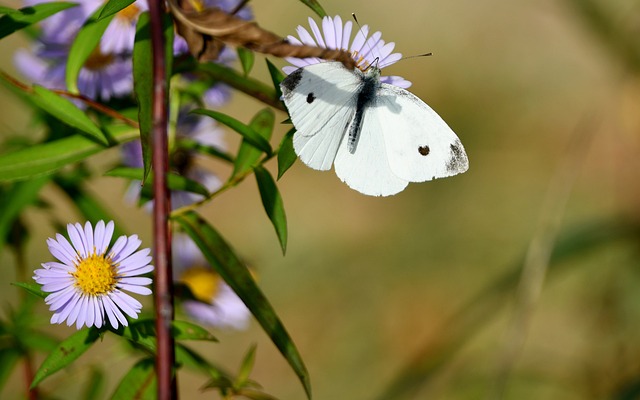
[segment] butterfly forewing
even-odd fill
[[[410,92],[401,88],[386,84],[381,84],[375,103],[367,110],[367,114],[375,114],[380,124],[379,129],[383,132],[386,154],[390,168],[399,178],[414,182],[420,182],[454,175],[464,172],[468,169],[468,161],[464,148],[456,135],[440,116],[421,100]]]
[[[354,113],[358,87],[361,83],[360,72],[349,71],[339,62],[325,62],[298,69],[288,76],[281,84],[283,99],[296,129],[294,137],[294,149],[296,153],[305,164],[312,168],[320,170],[326,170],[330,169],[346,128]]]

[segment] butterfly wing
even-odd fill
[[[371,114],[375,114],[383,134],[388,164],[392,172],[399,178],[412,182],[421,182],[454,175],[464,172],[468,169],[468,160],[463,146],[457,136],[440,116],[418,97],[399,87],[382,83],[378,91],[375,102],[366,112],[365,119]]]
[[[408,181],[399,177],[391,170],[385,148],[385,141],[379,116],[373,107],[366,107],[356,147],[353,153],[349,151],[348,140],[343,140],[338,150],[334,164],[336,173],[340,179],[350,187],[364,194],[374,196],[387,196],[395,194],[401,191],[408,185]]]
[[[280,86],[282,90],[284,102],[288,109],[292,121],[297,130],[294,136],[294,149],[296,153],[305,164],[312,168],[320,170],[326,170],[330,169],[343,136],[355,110],[358,89],[361,84],[361,73],[358,69],[353,71],[346,69],[340,62],[323,62],[298,69],[283,80]]]

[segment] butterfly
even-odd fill
[[[442,118],[425,103],[407,90],[380,81],[380,68],[373,64],[363,71],[357,68],[349,70],[341,62],[322,62],[297,69],[287,76],[280,84],[284,101],[296,131],[293,138],[294,151],[307,166],[317,170],[330,170],[333,164],[338,177],[350,187],[366,195],[377,196],[388,196],[400,192],[411,182],[421,182],[463,173],[468,169],[468,159],[462,143]]]

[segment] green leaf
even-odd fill
[[[254,64],[255,58],[254,52],[250,50],[243,47],[238,47],[237,49],[238,57],[241,63],[243,70],[245,76],[249,75],[250,72]]]
[[[255,169],[255,175],[264,208],[276,231],[283,253],[283,255],[286,251],[287,237],[287,228],[286,217],[282,198],[270,173],[264,168],[260,166]]]
[[[138,120],[140,128],[144,174],[141,181],[146,183],[151,169],[152,140],[151,135],[153,127],[153,82],[153,64],[151,36],[151,26],[148,12],[144,12],[139,17],[136,27],[136,33],[133,51],[133,64],[134,92],[138,105]],[[170,77],[172,73],[171,68],[173,61],[173,24],[169,15],[164,15],[163,20],[163,33],[165,40],[165,77],[164,81],[166,86],[164,95],[168,97]],[[167,99],[163,99],[164,104],[167,104]]]
[[[30,329],[27,329],[20,331],[16,338],[19,343],[25,348],[32,350],[46,352],[51,352],[58,346],[59,340],[47,334]],[[33,314],[29,317],[32,318]]]
[[[318,1],[314,0],[300,0],[301,2],[307,6],[313,11],[320,17],[324,17],[327,15],[323,8],[321,6]]]
[[[93,345],[100,336],[98,329],[94,327],[86,329],[82,329],[73,334],[59,344],[57,348],[49,354],[35,374],[33,381],[30,388],[35,388],[42,380],[56,372],[66,367],[78,358]]]
[[[266,393],[255,390],[255,389],[244,388],[242,389],[241,389],[236,392],[238,396],[240,396],[253,400],[277,400],[277,398]]]
[[[286,133],[281,142],[278,152],[277,160],[278,162],[278,175],[277,179],[279,180],[288,169],[294,164],[297,159],[297,156],[294,150],[293,143],[293,137],[296,131],[294,127]]]
[[[66,66],[65,79],[68,90],[73,93],[79,93],[77,83],[80,72],[85,63],[92,54],[98,45],[106,28],[114,17],[114,15],[101,19],[98,18],[102,11],[102,6],[90,16],[78,32],[70,48]]]
[[[270,155],[272,150],[272,149],[268,141],[258,134],[254,129],[227,115],[216,111],[203,109],[194,109],[191,113],[208,116],[229,127],[242,135],[244,139],[245,139],[255,147]]]
[[[175,173],[170,172],[167,176],[167,184],[170,190],[186,191],[199,194],[204,196],[208,196],[209,192],[203,185],[196,181],[186,178]],[[117,177],[122,177],[140,181],[143,179],[143,168],[117,167],[105,173],[106,176]],[[149,174],[149,179],[152,179],[153,174]]]
[[[140,137],[142,148],[142,153],[144,172],[142,182],[145,182],[151,169],[151,150],[152,110],[153,78],[153,72],[151,41],[150,30],[150,21],[148,12],[144,12],[139,17],[136,27],[136,33],[133,52],[133,65],[134,91],[138,106],[138,120],[140,128]]]
[[[82,398],[86,400],[93,400],[101,397],[100,393],[104,387],[105,375],[100,369],[93,367],[90,371],[90,375],[88,380],[85,385],[83,392]]]
[[[191,368],[204,373],[208,376],[212,376],[224,379],[227,381],[229,386],[232,386],[232,382],[229,374],[220,367],[214,365],[200,355],[199,353],[180,343],[176,343],[175,349],[176,355],[176,361],[179,365]]]
[[[22,182],[18,182],[12,185],[3,195],[0,199],[0,234],[0,254],[4,245],[7,241],[9,233],[12,229],[16,220],[25,208],[35,202],[41,189],[49,180],[47,177],[42,177]]]
[[[178,215],[173,218],[196,243],[207,260],[226,282],[243,301],[290,365],[298,377],[304,388],[308,398],[311,398],[311,391],[309,375],[297,349],[275,311],[255,282],[250,272],[216,230],[193,211]]]
[[[34,85],[34,96],[31,97],[34,103],[42,109],[63,122],[86,133],[106,146],[110,143],[98,126],[86,115],[85,111],[79,109],[75,104],[63,97],[42,86]]]
[[[284,73],[277,67],[267,59],[266,60],[267,65],[269,73],[271,77],[274,88],[276,92],[276,95],[278,99],[282,98],[282,94],[280,84],[285,78]]]
[[[235,387],[243,387],[248,382],[250,374],[253,369],[255,362],[256,345],[254,343],[249,349],[246,354],[241,365],[238,375],[235,382]]]
[[[191,150],[217,158],[225,161],[233,163],[235,158],[231,155],[213,146],[202,145],[197,141],[190,139],[181,138],[178,143],[178,146],[182,149]]]
[[[127,373],[120,382],[114,393],[111,397],[112,400],[156,400],[157,384],[155,370],[155,360],[152,358],[147,358],[137,362]]]
[[[0,156],[0,181],[7,181],[29,179],[41,175],[51,173],[69,164],[83,160],[92,155],[107,149],[93,140],[77,135],[37,145],[5,155]],[[115,125],[105,128],[111,138],[117,142],[122,143],[137,137],[137,130],[128,126],[120,125]]]
[[[1,39],[19,30],[29,26],[61,11],[79,5],[74,3],[61,2],[53,2],[38,4],[29,7],[25,7],[18,10],[14,10],[3,6],[0,14],[7,14],[0,18],[0,39]]]
[[[20,11],[9,7],[1,6],[0,7],[0,15],[9,14],[19,14],[20,12]]]
[[[97,21],[107,18],[121,11],[135,2],[135,0],[108,0],[97,17]]]
[[[241,174],[252,169],[260,157],[262,153],[259,149],[255,148],[249,141],[243,139],[235,161],[233,175],[234,176]],[[248,126],[255,131],[259,135],[269,142],[273,131],[275,120],[275,114],[271,108],[267,108],[258,112]]]
[[[50,294],[41,290],[41,285],[35,283],[13,282],[11,284],[18,287],[25,289],[26,291],[43,299],[44,299]]]
[[[230,68],[216,63],[197,63],[193,61],[194,65],[185,65],[184,70],[203,72],[209,76],[234,88],[266,104],[281,110],[286,110],[280,98],[281,94],[269,86],[258,80],[246,77]]]
[[[144,319],[132,322],[126,327],[122,327],[117,330],[112,330],[113,332],[145,347],[151,350],[155,350],[155,337],[156,335],[155,320],[151,319]],[[208,330],[189,322],[173,320],[171,326],[171,331],[172,337],[176,340],[188,340],[211,341],[218,341]]]
[[[22,356],[22,351],[16,347],[9,347],[0,349],[0,391],[4,386],[8,379],[11,375],[15,366]]]

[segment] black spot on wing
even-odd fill
[[[450,153],[450,158],[447,162],[446,167],[448,172],[454,173],[465,172],[468,168],[468,160],[465,152],[460,142],[456,140],[456,142],[450,145],[451,152]]]
[[[293,91],[299,84],[302,78],[303,70],[304,69],[300,68],[288,75],[281,83],[281,88],[289,92]]]
[[[419,146],[418,149],[419,154],[423,156],[427,156],[430,152],[430,150],[429,146],[425,145],[423,146]]]
[[[312,92],[307,95],[307,100],[306,98],[307,103],[311,104],[316,98],[317,97],[315,97],[313,92]]]

